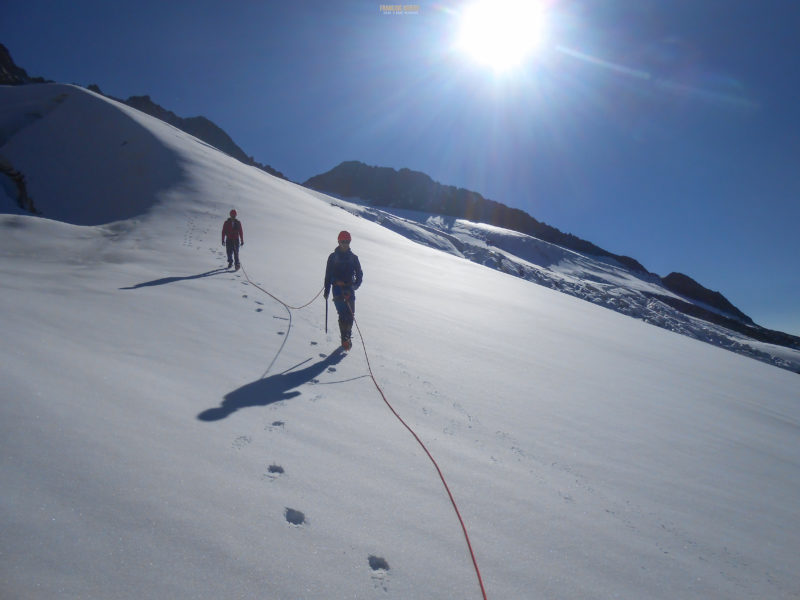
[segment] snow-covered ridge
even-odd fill
[[[69,98],[8,137],[0,154],[24,170],[33,198],[64,219],[24,215],[3,187],[0,203],[0,597],[33,599],[173,599],[268,598],[280,600],[481,598],[460,527],[435,472],[411,436],[390,414],[367,375],[365,349],[381,388],[436,458],[460,507],[490,598],[701,600],[798,597],[797,542],[800,537],[800,402],[797,375],[656,327],[421,244],[334,206],[335,200],[244,165],[174,128],[70,86],[35,86],[12,110],[6,88],[0,88],[0,114],[34,112],[62,93]],[[355,307],[361,333],[354,351],[342,356],[335,335],[325,334],[324,300],[292,312],[225,266],[220,237],[221,221],[234,206],[244,223],[243,263],[252,281],[296,307],[320,292],[325,261],[341,229],[350,231],[365,274]],[[132,139],[139,150],[152,143],[163,162],[124,153]],[[72,138],[61,131],[66,109],[79,118]],[[455,226],[448,244],[465,247]],[[62,169],[61,158],[81,168]],[[85,134],[103,129],[94,143]],[[75,224],[91,215],[96,225]]]

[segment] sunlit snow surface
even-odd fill
[[[658,326],[796,372],[800,372],[800,351],[759,341],[711,322],[685,314],[665,303],[659,296],[684,301],[729,318],[736,318],[703,303],[676,294],[665,287],[657,276],[629,269],[612,258],[588,256],[530,236],[491,225],[412,211],[384,209],[367,206],[365,202],[339,200],[333,201],[336,205],[352,213],[374,221],[414,241],[568,294]]]
[[[437,458],[462,512],[490,598],[623,599],[796,598],[800,593],[797,560],[800,529],[800,394],[795,373],[647,324],[643,306],[635,319],[550,288],[616,289],[619,300],[631,303],[650,284],[611,264],[592,264],[587,257],[462,222],[381,226],[372,214],[245,166],[169,126],[76,87],[45,85],[0,89],[1,154],[24,174],[42,218],[19,214],[4,183],[0,221],[0,302],[2,339],[0,425],[0,598],[85,598],[464,599],[481,597],[457,518],[427,457],[387,409],[368,376],[361,337],[348,355],[337,351],[335,311],[331,305],[326,336],[324,300],[293,312],[226,268],[219,233],[227,210],[236,207],[244,225],[243,264],[251,280],[288,304],[302,305],[320,291],[326,258],[340,229],[349,229],[365,272],[355,311],[372,368],[385,394]],[[478,253],[539,274],[544,286],[472,262]]]

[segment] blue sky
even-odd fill
[[[226,130],[247,153],[299,182],[347,160],[423,171],[443,183],[472,189],[617,253],[630,255],[661,276],[679,270],[722,294],[761,325],[800,335],[800,34],[800,4],[793,0],[592,0],[543,3],[542,42],[518,66],[499,73],[455,46],[468,2],[420,2],[410,14],[386,14],[380,2],[284,2],[265,0],[150,2],[5,0],[0,35],[16,62],[32,75],[83,85],[94,83],[116,97],[149,94],[156,102],[182,116],[205,115]]]

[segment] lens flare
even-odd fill
[[[496,1],[478,2],[467,7],[462,14],[457,47],[476,61],[498,72],[504,72],[521,65],[542,45],[543,15],[541,2],[529,1],[494,0]]]

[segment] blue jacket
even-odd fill
[[[351,298],[355,298],[354,290],[358,289],[362,282],[363,274],[358,257],[349,249],[343,251],[337,247],[329,256],[327,262],[324,284],[324,293],[326,298],[332,285],[334,299],[340,298],[348,291]],[[342,282],[338,285],[337,286],[337,282]]]

